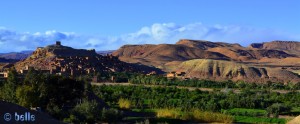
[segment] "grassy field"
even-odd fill
[[[234,116],[234,122],[243,123],[270,123],[285,124],[286,122],[286,120],[285,119],[275,118],[263,118],[257,117],[241,116]]]
[[[258,109],[254,109],[238,108],[233,108],[235,109],[223,110],[222,109],[223,113],[224,113],[236,116],[243,116],[258,117],[267,117],[267,111],[265,110]]]
[[[177,108],[163,108],[159,109],[146,109],[142,110],[138,109],[133,109],[133,111],[138,112],[155,113],[156,121],[161,120],[159,121],[165,120],[166,122],[175,121],[173,120],[183,121],[195,123],[195,122],[208,123],[216,122],[221,123],[231,123],[233,122],[233,118],[232,116],[220,113],[210,112],[206,111],[202,111],[198,109],[195,109],[187,111],[183,111]],[[138,118],[128,118],[131,119],[140,119]]]

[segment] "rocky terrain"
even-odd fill
[[[193,60],[185,61],[179,64],[177,68],[173,70],[177,72],[186,72],[186,76],[190,78],[198,78],[202,79],[219,80],[219,81],[226,80],[240,81],[255,82],[265,82],[269,81],[276,82],[282,82],[286,83],[291,82],[299,82],[300,80],[299,76],[298,76],[291,72],[286,70],[270,68],[266,67],[252,67],[245,64],[233,62],[233,61],[216,60],[206,59],[195,59]]]
[[[148,73],[153,71],[157,71],[157,73],[161,73],[159,69],[142,65],[135,64],[131,64],[121,61],[116,57],[110,55],[106,56],[103,56],[96,53],[95,50],[73,49],[73,48],[65,46],[58,44],[51,45],[44,47],[40,47],[35,50],[32,55],[30,55],[27,59],[20,61],[15,64],[16,70],[23,70],[27,67],[33,67],[36,69],[48,71],[51,73],[58,73],[64,75],[76,75],[93,73],[110,72],[122,72],[124,71],[131,72]]]
[[[125,45],[112,54],[120,59],[120,60],[131,63],[141,63],[147,65],[158,67],[167,72],[181,70],[186,71],[188,76],[199,78],[209,78],[219,80],[225,80],[229,79],[236,80],[246,80],[252,82],[260,81],[261,82],[271,81],[278,82],[287,82],[289,81],[296,82],[300,81],[298,75],[300,68],[300,43],[295,41],[276,41],[261,43],[254,43],[247,47],[244,47],[238,44],[234,44],[219,42],[214,42],[199,40],[194,40],[182,39],[175,44],[143,45]],[[222,68],[228,70],[224,72],[220,72],[210,67]],[[240,73],[236,67],[246,70],[245,74]],[[194,59],[200,59],[202,60],[196,60]],[[190,65],[192,66],[185,66]],[[231,66],[236,65],[238,66]]]

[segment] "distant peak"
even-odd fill
[[[186,39],[181,39],[175,44],[180,44],[182,42],[212,42],[210,41],[204,40],[200,40]]]

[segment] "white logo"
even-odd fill
[[[23,114],[18,114],[16,111],[15,114],[15,121],[23,121],[21,122],[26,121],[24,122],[29,121],[35,121],[35,115],[31,114],[30,112],[26,112]]]
[[[4,120],[6,121],[10,121],[11,119],[11,114],[10,113],[6,113],[5,115],[4,113]]]

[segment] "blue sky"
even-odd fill
[[[77,48],[94,48],[97,50],[107,50],[116,49],[125,44],[138,44],[151,43],[155,44],[162,43],[174,43],[182,38],[229,42],[232,43],[239,43],[246,46],[254,42],[262,42],[274,40],[300,40],[300,13],[300,4],[299,0],[216,0],[129,0],[125,1],[119,0],[80,0],[76,1],[66,0],[28,0],[24,1],[16,0],[0,1],[0,52],[4,52],[28,50],[34,50],[36,47],[51,44],[56,40],[61,40],[63,44]]]

